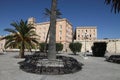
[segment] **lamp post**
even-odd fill
[[[86,54],[86,39],[88,39],[88,33],[85,32],[84,36],[85,42],[85,48],[84,59],[88,59],[87,55]]]
[[[112,40],[113,43],[114,41],[114,52],[116,55],[116,41],[118,40]]]
[[[115,42],[115,55],[117,52],[117,47],[116,42],[119,40],[114,40]]]
[[[116,39],[115,41],[115,55],[116,53]]]

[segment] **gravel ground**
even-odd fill
[[[11,52],[7,53],[9,52],[5,53],[4,55],[0,55],[0,80],[120,80],[120,64],[110,63],[105,61],[105,58],[94,57],[90,57],[89,55],[88,59],[83,59],[83,57],[79,56],[80,55],[74,56],[75,55],[61,54],[63,55],[72,56],[84,64],[83,69],[80,71],[75,73],[62,75],[41,75],[29,73],[27,73],[19,69],[19,64],[17,63],[25,59],[21,59],[15,58],[13,57],[19,54],[16,52]]]

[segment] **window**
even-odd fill
[[[59,34],[62,35],[62,31],[60,31]]]
[[[90,31],[91,33],[91,28]]]
[[[45,31],[44,33],[44,37],[43,37],[45,40]]]
[[[44,35],[45,37],[45,33],[44,31]]]
[[[43,38],[45,39],[45,35]]]
[[[60,25],[60,29],[62,29],[62,25]]]
[[[91,38],[91,33],[90,36]]]
[[[82,39],[84,37],[82,34]]]
[[[83,30],[82,31],[83,33]]]
[[[46,27],[44,27],[44,30],[46,30]]]
[[[63,37],[60,37],[60,41],[62,38]]]

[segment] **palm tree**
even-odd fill
[[[51,8],[50,21],[50,30],[49,35],[50,33],[49,41],[48,54],[47,55],[49,60],[55,60],[56,58],[56,12],[57,8],[56,10],[57,6],[57,0],[52,0]]]
[[[45,8],[45,13],[44,13],[46,17],[50,17],[51,13],[51,10],[47,8]],[[45,43],[44,50],[45,54],[47,51],[46,50],[48,37],[50,29],[50,27],[49,27],[46,38]],[[59,9],[57,9],[56,12],[56,18],[61,18],[61,14],[62,15]]]
[[[50,9],[46,8],[45,9],[45,13],[44,11],[45,17],[50,17],[51,11]],[[61,18],[62,13],[61,13],[59,9],[57,9],[56,12],[56,18]]]
[[[120,0],[105,0],[105,2],[107,5],[110,4],[112,5],[111,11],[113,11],[114,8],[114,13],[118,12],[119,14],[120,10]]]
[[[31,49],[36,47],[36,44],[38,44],[37,40],[36,40],[35,36],[37,36],[34,30],[35,30],[34,26],[33,28],[32,25],[26,23],[28,22],[26,21],[21,20],[19,24],[19,22],[14,22],[10,24],[14,27],[14,29],[10,28],[5,29],[5,31],[10,32],[10,34],[2,38],[2,39],[6,39],[5,48],[8,48],[12,46],[16,46],[15,47],[20,49],[19,56],[21,58],[25,57],[24,56],[24,53],[25,49],[29,49],[27,50],[31,51]]]

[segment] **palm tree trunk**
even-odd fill
[[[19,57],[22,58],[24,58],[24,43],[22,42],[20,49]]]
[[[74,43],[75,33],[72,32],[72,43]]]
[[[50,31],[50,27],[49,27],[46,38],[45,42],[44,51],[46,54],[47,52],[46,47],[47,49],[47,44],[48,36]]]
[[[57,0],[52,0],[51,10],[50,19],[50,33],[49,44],[48,51],[48,55],[47,55],[49,60],[55,60],[56,58],[56,12],[57,4]]]

